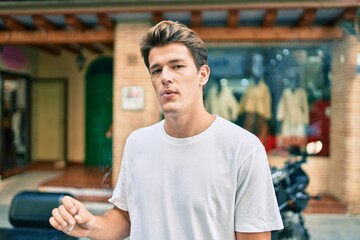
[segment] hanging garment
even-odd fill
[[[268,85],[263,81],[261,81],[257,84],[251,85],[247,90],[245,93],[244,97],[241,99],[239,108],[240,112],[250,113],[257,114],[268,120],[270,119],[272,114],[271,111],[271,96],[270,91]]]
[[[22,135],[24,134],[24,120],[23,122],[24,116],[24,112],[21,110],[17,110],[17,111],[13,113],[12,120],[12,124],[11,122],[13,132],[14,134],[14,143],[16,148],[16,152],[19,153],[24,153],[25,151],[25,146],[24,139]]]
[[[285,88],[283,92],[278,105],[277,116],[277,120],[281,121],[281,129],[279,134],[281,138],[279,142],[284,143],[281,145],[301,145],[305,144],[306,140],[306,126],[309,122],[309,109],[307,95],[305,90],[301,88],[297,88],[293,90],[289,88]]]
[[[220,92],[218,90],[218,86],[214,85],[209,91],[208,95],[205,101],[205,106],[208,111],[213,114],[216,115],[220,116],[228,120],[233,121],[237,120],[238,114],[238,103],[231,89],[227,86],[226,85],[222,86]]]
[[[239,108],[239,112],[244,114],[244,122],[243,127],[249,131],[255,134],[261,141],[265,146],[267,138],[269,134],[269,127],[267,122],[271,117],[271,97],[269,88],[267,84],[261,79],[257,84],[250,85],[240,102]]]

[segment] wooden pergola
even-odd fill
[[[343,37],[344,31],[340,26],[343,21],[355,25],[359,19],[359,1],[355,0],[339,1],[304,1],[298,2],[290,1],[274,1],[263,3],[248,3],[236,3],[239,1],[191,1],[187,0],[173,1],[123,1],[105,0],[101,1],[18,1],[0,2],[0,44],[30,45],[58,56],[64,50],[78,55],[82,49],[86,49],[96,54],[101,54],[106,48],[113,49],[115,23],[121,21],[144,20],[157,22],[166,19],[178,20],[194,28],[205,41],[249,41],[318,40],[339,39]]]

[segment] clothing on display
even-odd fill
[[[239,111],[241,112],[250,113],[254,113],[259,115],[268,120],[270,119],[272,115],[271,110],[271,97],[270,90],[267,84],[262,80],[261,80],[256,83],[256,82],[249,86],[249,87],[246,91],[240,102],[240,106]]]
[[[24,96],[26,86],[24,81],[5,80],[4,89],[4,111],[8,111],[7,116],[9,120],[11,127],[8,131],[12,132],[11,134],[13,137],[11,141],[14,146],[15,144],[16,153],[20,154],[25,152],[25,113],[24,109],[25,105],[25,100]],[[10,143],[8,138],[7,142],[8,141]]]
[[[232,121],[236,121],[238,116],[238,103],[232,91],[226,84],[223,84],[219,83],[221,84],[216,84],[210,88],[210,89],[205,101],[205,106],[208,111],[213,114],[216,115],[220,116],[228,120]]]
[[[244,114],[244,128],[248,130],[258,136],[264,144],[268,136],[269,128],[267,122],[272,116],[271,109],[271,97],[270,90],[268,86],[264,81],[259,79],[256,83],[256,81],[251,85],[249,87],[242,98],[240,102],[239,108],[239,112]]]
[[[14,135],[14,143],[16,148],[16,152],[19,154],[20,153],[24,153],[25,151],[25,135],[24,137],[25,129],[25,119],[24,111],[19,109],[13,113],[12,120],[12,128]]]
[[[277,120],[281,122],[281,128],[279,134],[279,146],[285,146],[291,145],[304,146],[306,143],[306,127],[309,122],[309,111],[308,100],[306,91],[302,88],[288,88],[284,89],[278,105],[277,114]]]
[[[244,128],[251,132],[257,136],[258,136],[262,143],[266,144],[265,143],[267,139],[266,139],[268,135],[269,130],[268,125],[266,119],[262,116],[258,114],[249,112],[250,113],[246,113],[244,121]]]

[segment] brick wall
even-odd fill
[[[348,204],[349,213],[360,213],[360,119],[360,74],[356,74],[356,60],[357,54],[360,54],[360,41],[353,36],[347,36],[344,40],[335,45],[333,54],[332,71],[332,89],[331,104],[332,108],[331,117],[331,172],[329,181],[331,184],[330,192],[345,200]]]
[[[121,160],[123,149],[127,136],[134,130],[157,122],[160,118],[160,108],[153,90],[148,72],[143,62],[139,49],[139,43],[141,37],[149,28],[151,24],[134,22],[126,22],[124,23],[118,23],[115,30],[114,68],[114,89],[113,132],[113,184],[116,183],[121,164]],[[144,88],[144,109],[135,111],[123,110],[121,107],[121,89],[125,86],[140,86]]]
[[[329,192],[329,186],[330,168],[331,165],[329,165],[330,159],[327,157],[311,156],[307,159],[307,163],[303,165],[303,169],[308,175],[310,179],[309,185],[307,189],[308,193],[313,196],[318,195]],[[276,167],[281,168],[289,158],[285,156],[280,156],[268,155],[269,162],[272,167]]]

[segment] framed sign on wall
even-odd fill
[[[121,105],[123,110],[142,110],[144,107],[144,88],[140,86],[124,86],[121,91],[121,98],[122,102]]]

